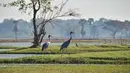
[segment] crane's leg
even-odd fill
[[[50,47],[49,50],[50,54],[53,52]]]
[[[70,53],[66,47],[66,55],[67,53],[70,58]]]
[[[70,56],[70,52],[68,52],[69,58]]]
[[[67,52],[67,48],[64,49],[66,55]]]
[[[63,54],[63,50],[61,50],[61,58]]]
[[[61,58],[63,56],[64,52],[65,49],[62,49],[61,52]]]
[[[44,49],[44,56],[46,56],[46,50],[48,49]]]
[[[43,51],[44,57],[45,55],[45,48]]]

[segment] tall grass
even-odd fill
[[[63,65],[64,64],[60,65],[59,64],[57,65],[58,64],[43,65],[18,65],[14,64],[16,65],[1,65],[0,69],[0,73],[129,73],[130,71],[130,65],[84,65],[74,64],[72,65],[73,64],[69,65],[71,64]]]
[[[6,46],[0,46],[0,49],[17,49],[18,47]]]
[[[130,50],[129,46],[125,46],[115,45],[99,45],[95,46],[89,45],[90,46],[86,45],[81,45],[78,47],[74,46],[70,46],[62,52],[65,54],[66,53],[76,54],[77,53],[92,52],[101,52],[116,51],[129,51]],[[8,53],[17,54],[44,54],[42,53],[51,54],[60,54],[61,53],[59,49],[60,49],[60,46],[49,46],[49,48],[43,52],[41,51],[41,47],[39,48],[28,48],[24,47],[20,48],[17,48],[13,50],[8,51],[4,52],[6,51],[2,52],[2,50],[0,53],[4,54],[2,53],[6,54],[6,53],[10,54]]]
[[[89,52],[91,53],[86,53],[72,54],[68,55],[70,54],[51,54],[40,56],[36,56],[28,57],[13,59],[0,59],[0,63],[24,63],[39,64],[37,63],[46,64],[130,64],[130,51],[120,51],[116,52],[98,52],[94,53],[93,51],[93,53]]]
[[[41,46],[40,48],[18,48],[13,50],[2,52],[0,52],[1,53],[12,53],[17,54],[21,53],[26,54],[43,54],[43,56],[36,56],[28,57],[13,59],[0,59],[0,63],[24,63],[39,64],[37,63],[46,64],[130,64],[130,50],[129,46],[112,45],[99,45],[95,46],[91,45],[87,46],[88,45],[80,45],[79,47],[71,46],[70,46],[66,49],[63,51],[63,53],[59,51],[59,47],[61,46],[48,46],[50,47],[46,50],[42,52],[41,50]]]

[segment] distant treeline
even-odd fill
[[[119,38],[130,38],[130,21],[126,20],[124,21],[114,20],[102,18],[98,19],[100,20],[95,20],[92,18],[88,18],[90,19],[70,19],[66,20],[58,19],[52,20],[50,24],[49,22],[46,26],[46,29],[47,35],[50,34],[54,36],[53,38],[65,38],[69,37],[69,32],[72,31],[76,33],[72,36],[75,38],[93,39],[106,38],[114,38],[112,39]],[[4,19],[3,22],[0,23],[0,38],[15,38],[15,34],[14,31],[15,25],[14,21],[18,21],[17,24],[17,37],[20,38],[29,38],[33,36],[33,30],[31,19],[28,23],[26,20],[18,19],[20,20],[8,19]],[[38,25],[41,20],[39,19],[37,19],[37,23]],[[45,37],[46,39],[46,36]]]

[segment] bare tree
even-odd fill
[[[4,7],[12,6],[17,7],[18,7],[20,11],[26,13],[27,11],[29,15],[30,14],[32,13],[33,18],[32,22],[33,20],[33,36],[34,36],[32,48],[34,47],[38,47],[42,41],[42,40],[46,33],[45,29],[45,25],[49,23],[52,24],[51,21],[59,17],[74,16],[80,15],[76,13],[74,9],[71,9],[67,11],[63,11],[68,1],[69,0],[62,0],[62,2],[61,3],[57,5],[53,5],[53,2],[55,1],[51,0],[29,0],[29,2],[28,2],[25,0],[18,0],[13,2],[12,2],[8,4],[0,4],[1,5]],[[36,24],[36,18],[38,18],[38,16],[41,16],[41,20],[43,20],[38,24]]]

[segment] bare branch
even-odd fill
[[[32,1],[34,11],[36,11],[35,6],[34,0],[31,0],[31,3]]]
[[[65,6],[67,4],[68,0],[65,1],[67,2],[63,2],[62,0],[61,6],[60,6],[58,11],[56,12],[54,16],[60,15],[60,14]]]
[[[54,28],[54,23],[50,22],[49,22],[53,28]]]
[[[36,0],[38,1],[38,9],[36,9],[37,12],[40,8],[41,7],[40,0]]]

